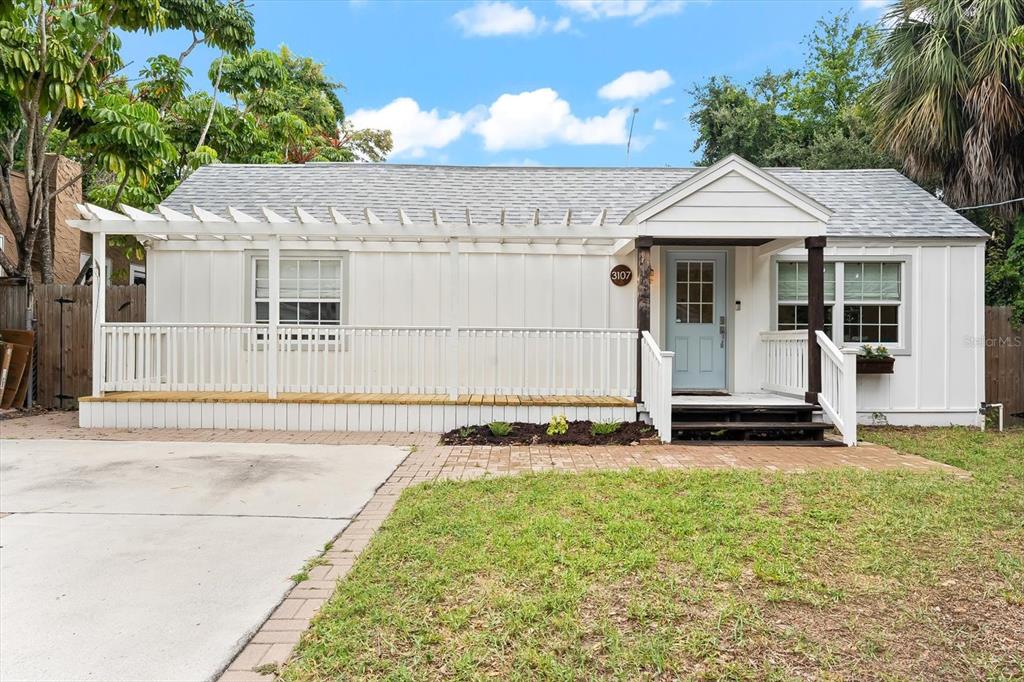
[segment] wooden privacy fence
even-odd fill
[[[985,359],[986,381],[986,401],[990,403],[1002,403],[1006,414],[1011,415],[1024,413],[1024,328],[1014,328],[1011,324],[1011,308],[1007,306],[986,308],[986,346]]]
[[[77,407],[77,397],[91,394],[92,346],[92,285],[73,285],[52,284],[35,286],[35,316],[36,345],[34,357],[35,375],[35,403],[46,408],[61,407],[60,395],[68,396],[63,403],[64,408]],[[144,286],[107,286],[106,291],[107,320],[111,322],[142,322],[146,319]],[[0,286],[0,328],[24,328],[24,313],[26,305],[26,292],[24,287]],[[62,330],[62,306],[63,310],[63,337]]]

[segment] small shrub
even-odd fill
[[[568,423],[566,417],[563,415],[556,415],[551,418],[546,432],[548,436],[563,435],[568,432]]]
[[[467,438],[473,435],[475,431],[475,428],[470,426],[465,426],[458,429],[459,436],[463,438]]]
[[[621,422],[615,421],[610,421],[606,422],[594,422],[591,426],[591,433],[595,436],[609,435],[617,431],[621,427]]]
[[[509,435],[512,430],[512,425],[506,422],[496,421],[488,424],[488,428],[495,437],[503,437]]]

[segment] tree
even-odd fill
[[[0,85],[3,129],[0,133],[0,214],[13,231],[17,249],[17,263],[0,252],[0,267],[28,281],[30,308],[32,304],[32,258],[38,248],[41,256],[43,281],[52,281],[52,246],[48,229],[50,201],[68,186],[54,187],[50,183],[56,158],[47,156],[55,131],[67,131],[70,122],[93,102],[101,87],[121,65],[118,54],[119,42],[114,30],[155,30],[163,26],[164,16],[157,0],[123,0],[116,2],[53,0],[33,0],[5,7],[0,14]],[[17,167],[24,173],[28,201],[25,211],[17,209],[11,177]],[[61,152],[71,137],[64,135],[56,151]]]
[[[696,128],[698,135],[692,151],[703,150],[703,157],[698,163],[702,165],[710,165],[733,152],[758,165],[775,165],[774,151],[786,144],[794,133],[792,123],[780,109],[784,91],[795,74],[789,73],[778,75],[767,72],[747,87],[737,86],[727,77],[711,77],[704,85],[695,85],[690,93],[696,100],[689,116],[690,123]]]
[[[702,165],[708,165],[731,153],[736,153],[759,165],[794,166],[815,168],[893,167],[894,161],[874,144],[872,112],[866,101],[865,91],[874,76],[871,54],[875,31],[865,24],[852,24],[847,12],[819,20],[806,40],[806,63],[802,70],[776,74],[767,72],[746,86],[737,86],[726,77],[714,77],[690,91],[696,100],[689,119],[699,132],[693,150],[703,152]]]
[[[1017,0],[903,0],[886,13],[885,22],[889,27],[880,46],[881,78],[870,90],[878,117],[877,138],[902,163],[905,171],[918,182],[939,184],[943,200],[955,207],[1001,202],[1024,196],[1024,87],[1018,77],[1024,66],[1024,57],[1011,43],[1010,37],[1024,22],[1024,4]],[[997,207],[1001,215],[1010,219],[1022,209],[1019,203]]]

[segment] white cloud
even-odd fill
[[[626,125],[630,112],[630,108],[613,108],[605,115],[581,119],[571,113],[570,104],[549,87],[515,94],[503,94],[490,105],[486,118],[477,123],[473,130],[483,138],[485,148],[490,151],[499,151],[507,149],[535,149],[558,143],[582,145],[593,144],[624,144],[627,137]]]
[[[437,149],[442,148],[459,138],[469,126],[474,118],[472,114],[451,113],[447,116],[441,116],[436,108],[428,111],[421,110],[416,100],[408,97],[400,97],[379,109],[359,109],[350,115],[349,119],[356,128],[374,128],[391,130],[394,143],[393,156],[405,155],[413,158],[423,156],[427,149]]]
[[[629,18],[637,25],[659,16],[675,14],[681,11],[685,4],[684,0],[558,0],[559,4],[591,20],[602,19]]]
[[[883,8],[890,4],[891,0],[860,0],[859,5],[861,9],[876,9]]]
[[[669,129],[669,123],[659,118],[656,118],[653,124],[653,129],[656,131],[664,131]]]
[[[571,27],[570,17],[563,17],[553,23],[544,18],[538,18],[529,7],[518,7],[510,2],[492,0],[479,2],[455,13],[452,18],[462,29],[465,36],[485,37],[509,35],[525,35],[539,33],[549,30],[556,33],[564,32]]]
[[[676,98],[670,97],[667,98],[661,99],[659,103],[662,105],[670,105],[674,103]]]
[[[667,71],[660,69],[652,72],[640,71],[632,71],[624,73],[614,80],[606,84],[599,89],[598,94],[601,98],[610,100],[643,99],[673,84],[673,79]]]

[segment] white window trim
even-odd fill
[[[349,287],[350,281],[348,252],[324,250],[290,250],[281,252],[280,260],[319,260],[328,259],[339,260],[341,264],[341,274],[340,279],[341,293],[339,301],[339,325],[296,325],[300,326],[318,326],[327,329],[337,326],[345,326],[348,322],[348,311]],[[256,324],[255,264],[258,259],[269,259],[269,252],[265,250],[246,250],[246,319],[248,323]],[[280,326],[293,326],[282,322]],[[301,301],[306,299],[287,299]],[[311,303],[314,299],[308,299]],[[321,298],[315,301],[320,302]]]
[[[140,264],[134,263],[129,263],[129,284],[134,284],[136,274],[141,274],[145,276],[147,272],[145,266]]]
[[[845,289],[845,262],[878,262],[897,263],[901,264],[900,283],[900,300],[890,302],[899,306],[898,319],[899,342],[874,344],[883,345],[894,355],[910,355],[912,351],[912,293],[910,284],[912,280],[912,257],[905,256],[837,255],[825,257],[825,262],[835,263],[836,278],[835,299],[833,303],[833,340],[839,347],[858,348],[865,344],[858,342],[843,342],[844,327],[843,320],[845,304],[858,305],[870,305],[885,304],[885,301],[844,301]],[[773,258],[770,270],[770,328],[775,331],[778,327],[778,263],[789,261],[807,262],[806,255],[778,255]]]

